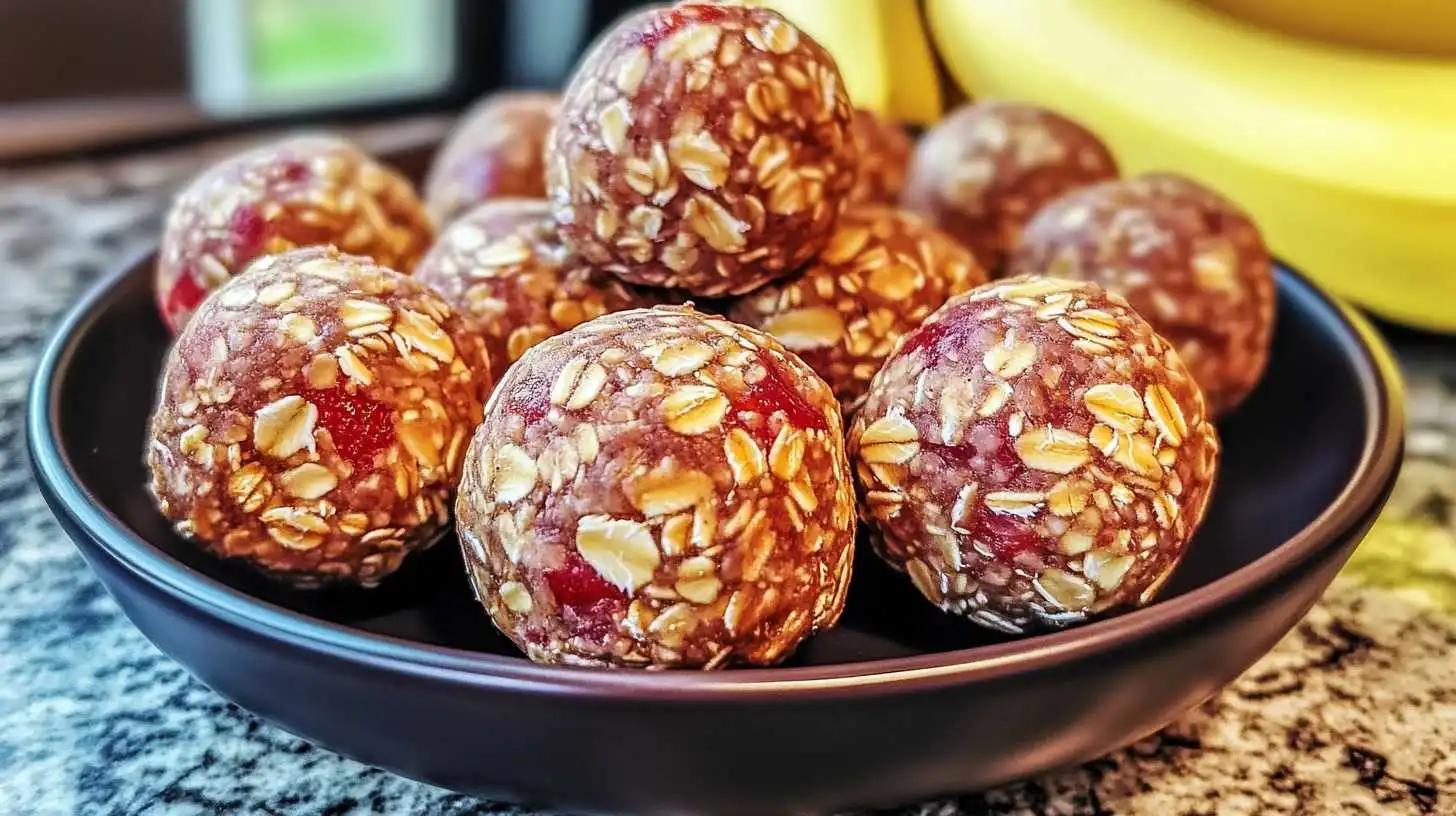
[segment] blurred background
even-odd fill
[[[124,0],[3,0],[0,4],[0,163],[28,163],[53,157],[280,123],[327,119],[335,121],[457,108],[500,85],[550,87],[559,85],[593,33],[635,4],[632,0]]]

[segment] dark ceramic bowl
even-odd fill
[[[1374,519],[1397,473],[1403,425],[1395,371],[1372,332],[1297,274],[1281,268],[1277,339],[1267,377],[1254,397],[1222,426],[1226,449],[1218,491],[1206,523],[1163,598],[1144,610],[1061,633],[1008,642],[935,610],[871,559],[860,559],[842,626],[809,642],[783,667],[713,673],[651,673],[538,667],[521,658],[472,601],[453,536],[374,590],[283,591],[197,554],[173,534],[148,500],[142,463],[144,429],[167,339],[155,314],[145,257],[100,285],[61,323],[35,375],[27,420],[33,466],[51,507],[100,579],[141,631],[213,689],[279,726],[361,761],[469,794],[589,810],[643,813],[803,813],[902,802],[985,787],[1099,756],[1154,731],[1228,682],[1273,646],[1315,602]]]

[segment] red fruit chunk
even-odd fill
[[[163,306],[164,313],[170,315],[193,311],[205,298],[208,292],[200,286],[189,269],[185,269],[178,276],[174,285],[167,296],[166,302]]]
[[[722,8],[711,4],[683,3],[667,12],[654,23],[652,30],[642,33],[638,39],[639,44],[652,48],[682,28],[690,21],[716,22],[724,18],[725,14]]]
[[[296,183],[301,183],[307,181],[312,177],[312,173],[304,162],[293,160],[289,160],[282,163],[280,167],[280,175],[284,180]]]
[[[952,318],[932,324],[925,325],[906,336],[898,353],[902,357],[920,349],[925,351],[924,365],[929,366],[937,364],[945,352],[957,345],[963,334],[962,325]]]
[[[362,470],[373,469],[375,455],[386,448],[395,438],[395,417],[392,409],[361,394],[351,394],[340,385],[330,389],[312,392],[309,399],[319,410],[318,424],[327,430],[340,457]]]
[[[562,566],[544,573],[547,583],[558,605],[575,616],[578,633],[590,636],[603,636],[612,629],[612,615],[627,599],[620,589],[604,580],[576,551],[568,549]]]
[[[549,390],[552,383],[543,376],[529,376],[520,383],[519,387],[512,389],[507,396],[507,404],[511,413],[521,416],[527,424],[538,422],[545,416],[549,409]]]
[[[258,208],[250,205],[239,206],[232,216],[229,227],[234,239],[235,255],[239,263],[244,263],[259,251],[263,242],[266,224]]]
[[[1000,559],[1009,559],[1022,552],[1040,548],[1044,540],[1024,520],[1015,516],[999,515],[983,509],[973,529],[972,537],[986,544]]]
[[[790,424],[798,428],[827,429],[823,413],[815,408],[793,385],[789,376],[775,359],[765,351],[760,351],[758,356],[768,375],[752,385],[732,403],[735,411],[751,411],[767,417],[777,411],[782,411]]]

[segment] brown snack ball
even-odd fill
[[[258,257],[304,246],[333,245],[343,251],[368,257],[385,266],[408,273],[435,235],[431,221],[408,181],[339,137],[301,135],[248,151],[209,167],[180,192],[167,214],[153,287],[163,319],[174,334],[182,328],[205,297]]]
[[[1172,572],[1204,517],[1218,466],[1219,442],[1199,390],[1175,352],[1123,299],[1090,283],[1031,277],[1003,279],[954,298],[905,339],[874,381],[849,433],[849,446],[862,499],[861,515],[872,528],[876,550],[938,607],[999,631],[1014,633],[1067,625],[1148,603]]]
[[[859,148],[859,167],[856,184],[849,195],[850,203],[876,203],[890,205],[898,203],[904,188],[914,141],[904,125],[863,109],[854,111],[852,126]]]
[[[988,276],[965,247],[915,214],[879,205],[859,205],[846,209],[829,244],[804,272],[746,295],[729,310],[730,319],[767,331],[797,354],[829,383],[846,410],[851,410],[902,335],[913,329],[950,297],[988,281]]]
[[[1274,326],[1277,294],[1268,251],[1256,226],[1237,205],[1200,184],[1172,174],[1158,173],[1093,186],[1070,194],[1046,206],[1030,223],[1012,263],[1013,271],[1090,280],[1121,294],[1175,347],[1204,392],[1214,417],[1225,414],[1243,401],[1259,382],[1268,361]]]
[[[1043,204],[1073,189],[1116,177],[1118,170],[1112,155],[1097,137],[1078,124],[1054,112],[1026,104],[991,101],[965,106],[950,114],[922,136],[913,155],[901,205],[922,214],[969,246],[993,276],[1000,276],[1019,239],[1022,228]]]
[[[503,372],[532,345],[602,314],[647,305],[643,298],[610,275],[587,266],[570,263],[544,200],[499,199],[481,204],[449,225],[415,270],[415,278],[439,293],[455,308],[470,315],[483,333],[494,371]]]
[[[488,95],[466,110],[434,160],[423,186],[423,197],[432,216],[443,227],[483,201],[499,198],[543,198],[545,194],[544,146],[559,104],[558,94],[533,91],[506,91]]]
[[[479,420],[491,377],[483,345],[470,325],[426,286],[366,259],[315,246],[260,259],[209,297],[178,337],[168,357],[150,429],[147,459],[152,493],[160,509],[181,534],[216,556],[238,559],[283,582],[304,587],[335,581],[373,585],[396,569],[409,552],[431,546],[448,521],[448,504],[469,435]]]
[[[566,93],[548,148],[548,192],[568,248],[631,283],[685,289],[701,297],[743,293],[800,267],[824,246],[857,173],[857,151],[850,124],[852,111],[834,59],[817,43],[774,11],[748,6],[684,3],[638,11],[601,36],[579,67]]]
[[[534,346],[505,374],[470,445],[457,505],[458,529],[475,592],[499,628],[536,662],[669,668],[717,668],[733,662],[772,664],[786,657],[804,637],[833,625],[842,610],[851,570],[854,528],[853,497],[838,406],[825,382],[768,335],[679,306],[606,315]]]

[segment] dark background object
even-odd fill
[[[717,673],[646,674],[536,667],[521,659],[473,604],[451,540],[411,564],[377,593],[341,591],[320,595],[285,592],[198,555],[171,533],[146,496],[140,454],[152,386],[102,393],[106,382],[153,384],[167,343],[150,297],[148,259],[141,259],[77,307],[56,335],[37,373],[28,415],[30,448],[39,483],[62,524],[125,612],[152,641],[225,696],[279,725],[362,761],[472,794],[580,808],[641,813],[798,813],[902,802],[991,785],[1098,756],[1150,732],[1209,695],[1269,649],[1313,604],[1375,517],[1394,478],[1403,432],[1390,361],[1370,350],[1342,312],[1294,273],[1281,269],[1279,328],[1268,376],[1255,396],[1222,426],[1228,452],[1210,517],[1164,598],[1146,610],[1054,635],[1007,643],[934,610],[870,559],[862,559],[842,627],[813,640],[785,667]],[[422,154],[399,162],[415,170],[428,160]]]
[[[305,110],[232,119],[218,118],[196,102],[191,75],[187,0],[8,0],[0,14],[0,163],[27,164],[79,153],[112,153],[223,132],[244,131],[290,123],[349,122],[423,112],[455,112],[487,92],[508,86],[559,87],[581,51],[600,30],[642,2],[634,0],[450,0],[457,60],[450,82],[436,92],[384,103],[337,106],[324,99]],[[585,13],[580,30],[572,27],[569,20],[553,19],[550,10],[564,1]],[[539,53],[542,42],[562,53]]]

